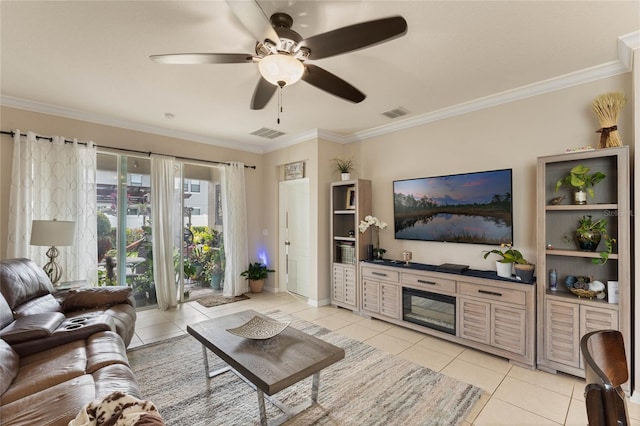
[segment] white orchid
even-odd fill
[[[387,227],[387,223],[381,221],[376,217],[369,215],[367,215],[360,223],[358,227],[360,232],[364,234],[370,226],[374,226],[382,230],[383,230]]]

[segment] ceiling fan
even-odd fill
[[[292,17],[285,13],[274,13],[269,20],[256,1],[239,1],[227,0],[227,4],[243,25],[257,40],[255,54],[231,53],[184,53],[151,55],[150,59],[157,63],[166,64],[210,64],[257,63],[261,76],[254,91],[250,108],[256,110],[264,108],[278,88],[293,84],[301,79],[319,89],[351,102],[358,103],[364,100],[366,95],[356,88],[342,79],[318,66],[305,63],[306,60],[317,60],[364,48],[402,36],[407,32],[407,24],[404,18],[400,16],[378,19],[348,26],[313,36],[305,39],[292,29],[293,21]]]

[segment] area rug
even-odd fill
[[[462,422],[482,393],[481,389],[454,379],[306,321],[275,311],[268,316],[281,321],[292,321],[291,326],[345,349],[346,358],[323,370],[320,375],[319,404],[289,420],[286,425],[453,425]],[[209,381],[205,377],[202,355],[202,345],[191,336],[183,336],[132,349],[127,355],[144,397],[156,405],[168,425],[174,426],[213,425],[259,425],[258,401],[256,394],[246,383],[230,372],[220,375]],[[278,399],[290,406],[295,406],[309,399],[312,379],[308,378],[276,394]],[[208,351],[210,369],[214,370],[226,366],[221,359]],[[279,409],[265,401],[268,418],[273,419],[281,414]]]
[[[244,300],[251,299],[244,294],[239,296],[226,297],[221,295],[208,296],[197,299],[196,301],[200,304],[205,307],[213,307]]]

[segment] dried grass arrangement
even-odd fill
[[[613,92],[598,96],[592,103],[592,109],[597,116],[599,120],[601,128],[596,132],[601,134],[600,142],[597,148],[600,149],[605,148],[622,146],[622,142],[617,130],[617,122],[619,114],[625,105],[627,100],[622,92]]]

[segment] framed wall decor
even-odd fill
[[[346,208],[349,209],[355,209],[355,197],[356,193],[355,192],[355,188],[348,188],[347,191],[346,204]]]
[[[284,165],[284,176],[285,180],[291,180],[300,179],[304,178],[304,161],[299,162],[291,163]]]

